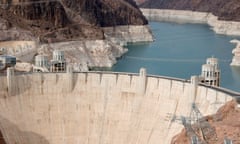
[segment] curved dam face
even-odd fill
[[[205,115],[214,113],[221,106],[227,101],[232,100],[231,96],[222,92],[202,86],[198,86],[185,81],[169,78],[153,76],[146,76],[144,70],[139,74],[109,73],[92,72],[94,73],[41,73],[22,75],[16,75],[9,73],[8,77],[0,77],[0,129],[7,144],[97,144],[130,144],[134,143],[141,144],[168,144],[176,133],[180,132],[183,127],[180,122],[173,122],[171,116],[188,116],[191,110],[192,101],[196,103],[200,111]]]

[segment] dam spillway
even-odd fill
[[[190,106],[194,101],[200,110],[204,115],[213,114],[223,105],[228,101],[232,100],[232,95],[207,86],[197,85],[186,80],[156,76],[148,76],[143,70],[139,74],[123,73],[101,72],[91,72],[73,73],[69,71],[66,73],[44,73],[22,74],[15,75],[9,71],[8,76],[0,76],[0,127],[3,137],[7,144],[78,144],[86,143],[91,144],[128,144],[132,143],[147,144],[170,143],[173,136],[181,131],[184,125],[172,121],[171,117],[175,115],[180,116],[188,116],[191,110]]]

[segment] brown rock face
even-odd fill
[[[61,2],[57,1],[49,0],[40,1],[36,0],[0,0],[1,5],[0,10],[0,18],[7,20],[8,23],[13,26],[21,29],[31,31],[35,37],[39,39],[43,42],[68,41],[66,40],[93,39],[104,39],[103,32],[100,27],[122,25],[142,25],[147,24],[147,21],[138,8],[134,1],[130,0],[121,0],[117,1],[113,0],[62,0]],[[19,40],[32,39],[27,36],[23,38],[12,38],[15,40]]]
[[[220,20],[227,20],[240,21],[240,1],[238,0],[226,0],[228,1],[220,0],[149,0],[142,4],[141,3],[141,7],[148,8],[152,8],[169,9],[184,10],[188,10],[204,12],[210,12],[219,17]]]
[[[34,27],[41,27],[47,29],[54,27],[58,28],[59,27],[63,27],[69,24],[70,24],[70,22],[66,15],[66,14],[62,5],[58,2],[47,2],[45,3],[36,3],[20,5],[11,6],[8,12],[14,13],[15,15],[29,21],[32,21],[28,23],[36,26]],[[40,20],[44,22],[37,23],[37,21],[41,21]],[[25,3],[32,2],[30,1],[26,1]]]
[[[110,26],[123,25],[142,25],[147,24],[147,20],[145,18],[139,10],[135,2],[131,0],[117,0],[119,1],[113,0],[70,0],[72,1],[67,0],[63,0],[63,4],[68,8],[73,10],[74,12],[78,14],[90,23],[101,26],[102,27]],[[76,3],[80,5],[76,6]]]

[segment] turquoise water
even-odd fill
[[[141,43],[129,44],[127,47],[129,51],[120,59],[117,64],[112,67],[112,71],[128,72],[132,72],[137,73],[141,67],[145,67],[148,74],[168,76],[186,79],[190,79],[191,75],[200,75],[201,71],[201,66],[206,62],[206,58],[214,56],[220,60],[221,78],[221,86],[236,91],[240,91],[240,68],[232,67],[230,65],[232,57],[232,49],[236,46],[228,41],[236,38],[240,38],[240,37],[234,37],[216,34],[212,31],[208,25],[198,24],[182,24],[162,22],[150,22],[150,26],[153,32],[155,39],[155,41],[151,43]]]

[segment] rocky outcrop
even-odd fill
[[[147,24],[147,21],[138,8],[134,1],[130,0],[121,0],[117,1],[109,0],[76,0],[68,1],[70,0],[56,1],[40,1],[40,2],[32,0],[14,1],[0,1],[3,4],[0,9],[0,17],[6,21],[12,26],[22,30],[26,30],[31,31],[34,36],[42,42],[53,42],[73,40],[90,39],[104,39],[104,34],[100,27],[110,26],[125,25],[143,25]],[[14,37],[9,37],[13,40],[25,40],[28,38]],[[6,31],[6,25],[5,27],[1,21],[0,25],[0,29],[4,28]]]
[[[39,54],[48,56],[48,59],[51,60],[52,58],[52,52],[55,50],[59,50],[64,51],[66,60],[68,64],[73,65],[74,71],[86,71],[90,68],[95,67],[111,67],[117,62],[117,58],[123,55],[128,50],[108,40],[86,40],[84,41],[72,41],[55,43],[47,44],[39,44],[33,41],[20,41],[4,42],[0,43],[0,47],[5,54],[12,55],[16,56],[18,61],[21,62],[16,65],[16,70],[23,71],[27,71],[31,70],[28,64],[34,62],[34,56]]]
[[[142,9],[143,14],[150,20],[163,21],[172,21],[176,22],[193,23],[204,23],[210,25],[215,32],[219,34],[234,35],[240,35],[240,30],[239,32],[240,26],[240,22],[230,21],[223,21],[218,19],[218,17],[210,13],[201,12],[187,11],[183,10],[157,9]]]
[[[73,12],[78,14],[90,23],[104,27],[114,26],[121,25],[143,25],[147,24],[147,21],[143,15],[142,15],[135,2],[131,0],[121,0],[117,1],[109,0],[90,0],[92,1],[86,0],[70,0],[72,1],[67,0],[63,0],[62,2],[64,6],[72,10]],[[78,5],[76,7],[76,4],[80,4]]]
[[[106,38],[114,43],[121,45],[126,45],[127,43],[142,42],[146,42],[153,41],[153,36],[152,36],[150,28],[148,26],[144,26],[145,25],[141,26],[124,26],[110,27],[106,27],[103,29]]]
[[[1,18],[0,19],[0,30],[5,30],[9,29],[10,25],[8,21]]]
[[[0,41],[6,41],[14,39],[22,39],[27,40],[31,40],[35,39],[32,37],[34,37],[30,31],[27,31],[19,28],[13,27],[11,25],[7,20],[0,18]]]
[[[45,55],[49,55],[48,56],[50,60],[53,56],[51,55],[53,50],[56,49],[64,51],[66,59],[68,64],[72,64],[74,68],[74,71],[87,71],[89,67],[90,68],[95,67],[110,67],[117,62],[116,59],[122,55],[128,50],[124,48],[109,41],[105,40],[88,40],[84,41],[79,41],[65,42],[48,44],[42,45],[40,50],[37,52]]]
[[[43,44],[37,43],[33,41],[20,41],[0,42],[0,48],[2,48],[5,54],[12,55],[16,56],[19,61],[27,62],[32,63],[35,55],[40,54],[49,55],[49,59],[51,59],[51,54],[54,49],[58,49],[64,51],[66,56],[67,61],[73,65],[75,71],[85,71],[89,68],[96,67],[111,67],[117,62],[117,58],[121,57],[128,50],[122,47],[122,46],[127,44],[129,42],[149,41],[153,41],[153,36],[152,38],[151,32],[148,26],[118,26],[114,27],[105,27],[103,30],[105,34],[106,40],[93,40],[73,41],[54,43],[47,44]]]
[[[0,0],[0,3],[4,3],[0,9],[0,41],[12,41],[3,46],[5,48],[11,46],[8,50],[9,54],[15,55],[22,61],[32,62],[34,53],[36,55],[39,47],[45,47],[44,50],[46,54],[51,53],[51,50],[56,49],[63,49],[66,53],[67,58],[69,62],[74,63],[74,67],[78,70],[86,70],[90,67],[110,67],[116,63],[116,58],[120,56],[127,51],[123,47],[119,46],[119,41],[125,44],[128,42],[149,41],[153,40],[150,30],[146,25],[148,22],[133,0],[121,0],[117,1],[113,0],[65,0],[59,1],[51,0],[41,1],[27,0],[17,1],[19,0],[11,1],[10,0],[4,1]],[[27,41],[38,42],[38,45],[34,44],[30,49],[23,44]],[[18,41],[15,48],[13,40]],[[111,29],[115,29],[112,32]],[[121,36],[117,36],[119,33]],[[27,54],[28,52],[32,54]]]
[[[71,39],[103,39],[103,33],[101,29],[94,26],[89,25],[91,24],[84,25],[80,23],[74,23],[68,18],[66,13],[63,7],[59,2],[31,3],[33,1],[27,1],[22,5],[14,5],[14,3],[10,5],[8,9],[0,9],[1,17],[9,22],[13,26],[7,32],[10,33],[6,36],[8,36],[10,40],[30,40],[29,37],[31,37],[31,40],[38,40],[42,42],[52,42],[67,41]],[[11,36],[19,31],[24,31],[25,37],[17,37]],[[6,30],[0,33],[6,33]],[[12,32],[11,29],[16,29]],[[93,32],[95,34],[89,34]]]
[[[232,52],[234,56],[233,55],[232,61],[230,65],[233,66],[240,66],[240,41],[238,40],[232,40],[229,42],[236,44],[236,48],[233,49]]]
[[[240,21],[240,1],[238,0],[230,0],[226,1],[222,0],[210,0],[212,1],[206,0],[147,0],[145,3],[141,4],[141,7],[146,8],[168,9],[179,10],[188,10],[195,11],[212,13],[212,14],[217,16],[220,19],[218,20],[236,21]]]

